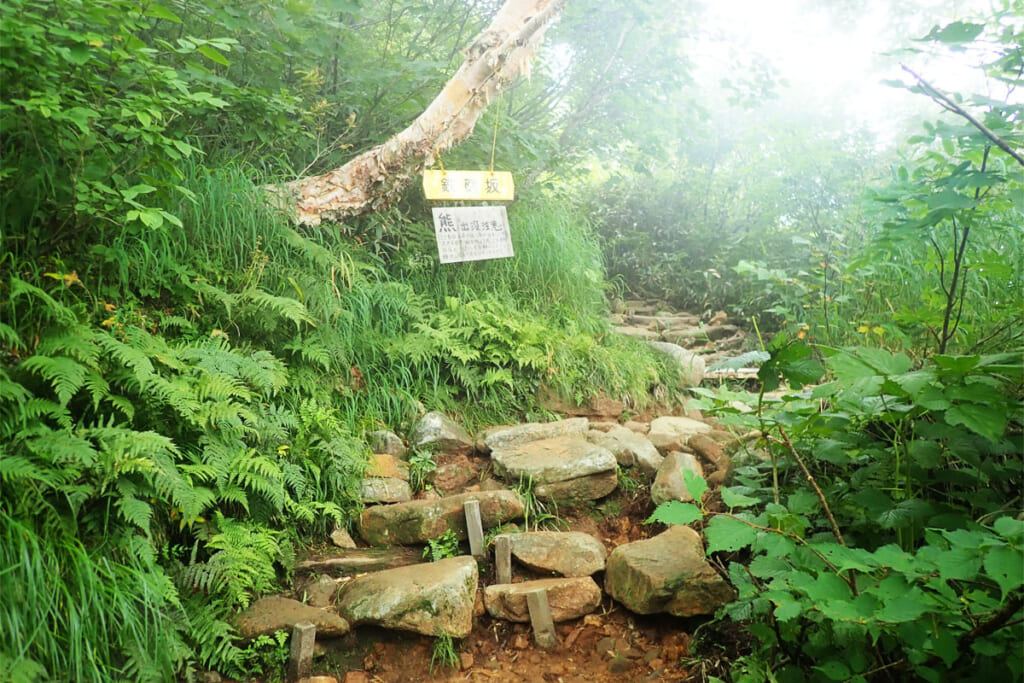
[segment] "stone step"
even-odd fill
[[[522,517],[524,510],[522,503],[514,492],[506,490],[465,493],[432,500],[420,500],[368,507],[363,512],[358,523],[360,535],[372,546],[381,546],[421,544],[435,538],[450,529],[463,541],[468,537],[463,504],[469,500],[479,500],[482,523],[485,529]]]

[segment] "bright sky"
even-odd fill
[[[717,80],[730,65],[730,59],[738,50],[762,54],[790,86],[780,90],[780,97],[793,97],[807,102],[808,106],[839,107],[856,121],[865,124],[884,137],[895,132],[891,124],[893,119],[928,110],[930,105],[924,98],[880,83],[883,79],[909,80],[909,76],[899,69],[900,57],[883,54],[911,43],[911,39],[926,34],[932,26],[964,17],[963,1],[914,3],[941,8],[922,12],[917,21],[920,28],[910,35],[896,36],[885,30],[893,21],[888,12],[890,2],[866,0],[860,4],[863,10],[839,22],[827,9],[828,0],[708,0],[705,26],[711,36],[720,36],[720,41],[704,41],[697,54],[698,78]],[[977,75],[970,68],[951,60],[924,62],[913,56],[903,56],[928,80],[941,89],[954,90],[966,87]]]

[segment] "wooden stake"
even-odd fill
[[[531,623],[533,629],[535,642],[539,648],[549,650],[554,649],[557,645],[557,637],[555,632],[546,589],[536,589],[526,594]]]
[[[506,535],[501,535],[495,538],[495,556],[497,579],[497,583],[502,584],[510,584],[512,579],[511,572],[511,539]]]
[[[484,555],[484,539],[479,501],[475,500],[469,500],[464,503],[464,510],[466,518],[471,554],[477,557]]]
[[[288,680],[295,683],[309,677],[312,671],[312,664],[315,640],[316,626],[311,623],[298,623],[293,626],[288,674]]]

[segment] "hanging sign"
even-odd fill
[[[510,201],[514,199],[514,186],[512,174],[508,172],[482,171],[455,171],[425,170],[423,174],[423,186],[425,197],[431,200],[483,200]]]
[[[484,207],[436,207],[432,210],[439,255],[441,264],[449,263],[513,257],[513,251],[506,209],[504,206]]]

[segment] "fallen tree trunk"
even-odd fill
[[[482,112],[501,88],[529,68],[529,62],[549,25],[559,15],[568,0],[507,0],[489,25],[465,51],[464,62],[442,91],[411,125],[382,144],[361,154],[341,167],[326,173],[267,188],[283,208],[295,210],[298,223],[312,226],[372,212],[388,206],[435,156],[468,137]]]

